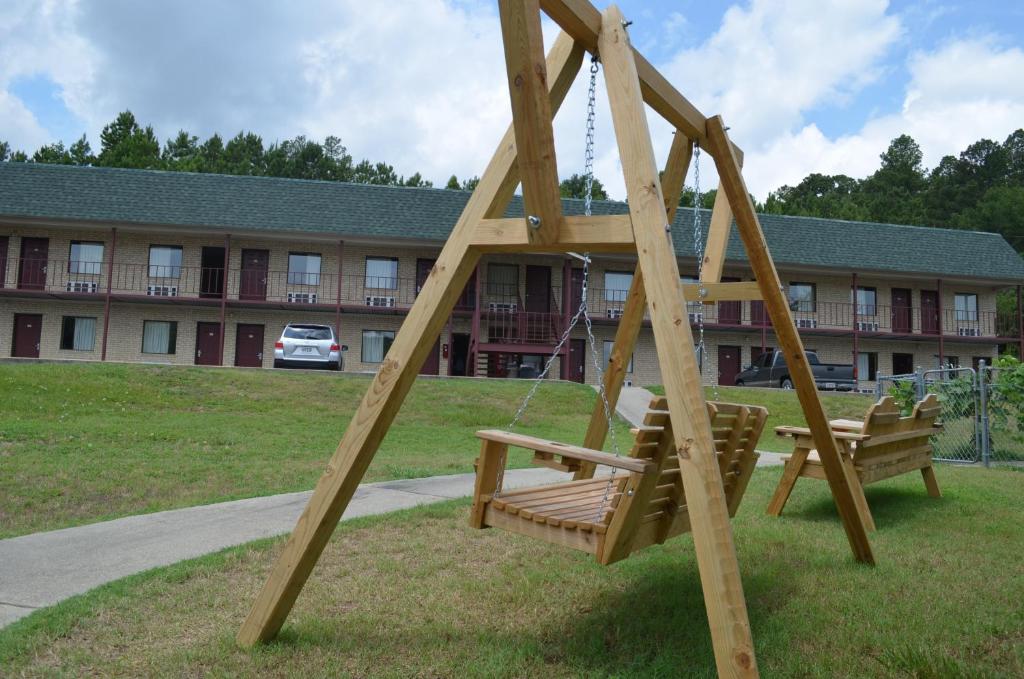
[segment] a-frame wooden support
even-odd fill
[[[665,387],[719,675],[744,678],[758,674],[729,518],[685,304],[693,292],[682,287],[669,229],[694,143],[714,156],[721,182],[709,239],[708,284],[718,283],[732,212],[759,286],[715,287],[716,299],[762,297],[788,362],[854,554],[860,561],[873,562],[864,523],[850,492],[851,484],[815,389],[812,374],[740,172],[739,151],[730,143],[720,118],[706,119],[631,46],[622,15],[614,5],[602,15],[588,2],[577,0],[499,0],[514,120],[483,175],[341,441],[238,636],[239,644],[250,645],[276,636],[410,388],[431,344],[421,340],[437,336],[483,252],[636,252],[637,271],[616,336],[604,385],[614,406],[647,306],[650,316]],[[581,66],[584,50],[600,53],[627,190],[629,215],[609,217],[564,217],[550,194],[555,174],[551,121]],[[677,129],[663,183],[659,179],[644,108],[645,101]],[[545,61],[541,64],[540,8],[564,28]],[[501,218],[521,178],[528,219]],[[607,433],[603,418],[594,416],[584,444],[599,449]]]

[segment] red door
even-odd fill
[[[263,367],[264,340],[264,326],[255,324],[236,324],[236,348],[234,365],[241,367]]]
[[[269,257],[268,250],[250,249],[243,249],[241,253],[241,264],[239,288],[239,300],[266,300]]]
[[[927,291],[921,290],[921,332],[927,334],[939,334],[939,303],[937,291]]]
[[[416,294],[418,295],[430,274],[437,259],[430,259],[418,258],[416,264]]]
[[[218,323],[198,322],[197,327],[196,346],[194,362],[197,365],[219,365],[220,333]]]
[[[722,346],[720,345],[718,349],[718,384],[722,386],[728,386],[735,385],[735,377],[739,373],[741,368],[740,347],[734,346]]]
[[[569,372],[568,379],[575,382],[581,383],[585,383],[585,358],[587,349],[586,340],[580,339],[570,339],[569,345]]]
[[[439,375],[440,356],[440,337],[438,337],[419,372],[422,375]]]
[[[729,325],[738,325],[741,323],[742,311],[742,302],[732,301],[727,302],[718,302],[718,323]],[[722,277],[722,282],[737,282],[741,279],[735,278]]]
[[[48,238],[34,238],[22,237],[21,242],[21,254],[18,283],[19,289],[40,290],[45,289],[48,259]]]
[[[14,314],[14,329],[11,356],[17,357],[36,358],[40,357],[40,346],[42,319],[42,315],[36,314]]]
[[[8,236],[0,236],[0,289],[6,286],[6,274],[8,250]]]
[[[580,268],[573,268],[571,271],[571,300],[570,313],[575,313],[578,309],[582,300],[583,276],[583,270]]]
[[[759,300],[750,301],[751,315],[751,320],[752,324],[759,327],[768,325],[769,323],[763,301]]]
[[[912,329],[912,293],[911,289],[894,288],[891,291],[891,325],[893,333],[910,333]]]
[[[547,266],[527,265],[526,270],[525,301],[525,310],[529,312],[550,313],[551,289],[551,268]]]

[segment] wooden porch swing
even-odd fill
[[[468,202],[241,629],[237,641],[247,646],[276,637],[482,255],[492,253],[622,253],[635,255],[638,263],[602,382],[602,393],[581,448],[498,432],[481,432],[484,450],[473,513],[475,523],[560,535],[607,564],[686,529],[692,533],[719,676],[757,677],[752,639],[729,517],[744,490],[763,413],[747,408],[747,424],[712,427],[731,413],[732,406],[705,403],[685,301],[762,300],[787,363],[819,457],[856,559],[874,563],[863,519],[851,492],[851,482],[824,412],[785,296],[740,169],[741,152],[730,141],[721,117],[705,117],[631,46],[624,17],[615,5],[601,13],[585,0],[499,0],[513,121]],[[628,200],[628,215],[566,216],[562,211],[551,120],[582,65],[585,51],[600,56]],[[592,478],[596,464],[610,462],[600,453],[647,307],[667,399],[655,403],[629,457],[609,456],[629,475],[612,483]],[[487,491],[506,445],[523,445],[577,469],[573,497],[601,494],[608,508],[593,520],[552,506],[542,497]],[[670,226],[690,161],[700,148],[714,158],[720,180],[697,285],[682,285]],[[757,283],[722,283],[721,275],[733,217]],[[659,177],[646,117],[645,102],[676,129],[664,175]],[[564,30],[544,60],[541,9]],[[506,210],[521,181],[525,217],[506,218]]]

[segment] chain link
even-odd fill
[[[699,361],[699,370],[703,378],[707,354],[707,349],[705,341],[704,314],[704,300],[707,294],[702,275],[705,251],[705,244],[701,225],[700,210],[701,199],[700,170],[700,156],[701,150],[698,144],[694,144],[693,164],[694,168],[693,223],[693,242],[694,252],[697,259],[697,276],[698,298],[696,315],[698,327],[698,339],[696,350]],[[719,398],[717,386],[717,380],[712,380],[715,400]]]

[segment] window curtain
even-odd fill
[[[362,356],[363,363],[378,363],[382,362],[394,339],[394,333],[389,331],[363,331]]]
[[[76,318],[74,328],[73,344],[72,348],[76,351],[92,351],[95,346],[95,333],[96,319],[92,318]]]
[[[156,278],[179,278],[181,274],[181,266],[182,252],[179,248],[159,247],[152,247],[150,250],[149,263],[149,276]]]
[[[605,275],[605,300],[608,302],[624,302],[628,295],[628,291],[632,283],[633,274],[629,273],[623,273],[607,272]]]
[[[70,272],[72,273],[96,275],[100,274],[103,255],[103,245],[95,243],[72,243],[71,248],[71,260]]]
[[[318,255],[309,255],[291,254],[289,257],[289,265],[288,284],[318,286],[319,282],[321,265],[321,257]]]
[[[143,347],[142,349],[143,353],[168,353],[169,342],[170,338],[170,323],[166,322],[145,322],[144,327]]]
[[[371,259],[366,259],[366,264],[365,287],[377,289],[396,289],[398,286],[397,278],[398,268],[398,262],[390,259]]]

